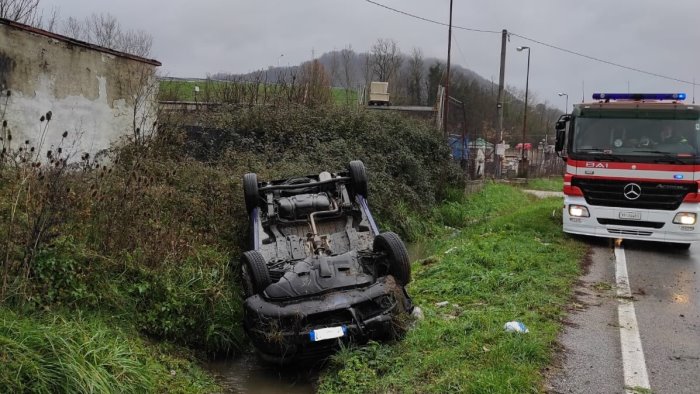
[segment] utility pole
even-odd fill
[[[449,101],[450,72],[451,58],[451,46],[452,24],[452,18],[453,0],[450,0],[450,4],[448,38],[447,68],[446,75],[445,93],[444,108],[444,118],[443,123],[444,133],[445,137],[448,137],[448,123]]]
[[[501,53],[500,64],[499,87],[497,101],[498,126],[499,136],[499,143],[501,143],[503,138],[503,119],[504,83],[505,71],[506,51],[507,39],[508,33],[506,29],[502,29],[502,40]]]
[[[504,94],[504,77],[505,71],[506,49],[508,33],[506,29],[502,29],[502,40],[500,64],[499,87],[497,101],[497,111],[498,143],[499,144],[503,143],[503,138]],[[495,173],[496,177],[500,177],[501,171],[500,157],[496,154],[494,157],[496,166]]]
[[[528,178],[528,161],[525,152],[525,142],[527,126],[528,102],[529,80],[530,59],[531,47],[523,46],[516,49],[520,51],[527,49],[528,53],[527,64],[526,88],[525,92],[524,113],[523,117],[522,146],[521,153],[522,151],[521,163],[521,167],[518,169],[522,171],[521,174],[524,178]]]

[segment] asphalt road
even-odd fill
[[[552,393],[699,393],[700,387],[700,245],[694,245],[689,251],[679,251],[663,244],[625,241],[616,253],[612,242],[598,239],[587,239],[593,245],[589,268],[576,290],[576,301],[568,318],[566,328],[560,339],[562,347],[559,360],[550,372],[548,391]],[[626,266],[626,275],[621,275],[621,258]],[[636,319],[628,320],[630,309]],[[632,339],[641,340],[641,346]],[[627,286],[631,293],[624,293]]]

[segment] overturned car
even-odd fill
[[[256,174],[246,174],[243,179],[245,202],[250,224],[250,250],[242,254],[241,277],[245,295],[244,310],[244,327],[251,341],[264,359],[277,363],[316,359],[328,356],[342,343],[363,343],[370,339],[394,339],[405,330],[408,315],[413,307],[404,287],[411,279],[409,260],[405,245],[394,232],[380,233],[367,205],[367,174],[362,161],[352,161],[345,172],[333,173],[325,172],[315,175],[268,182],[258,182]]]

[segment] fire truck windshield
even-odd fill
[[[589,117],[576,117],[574,123],[573,138],[570,154],[579,155],[612,155],[620,160],[628,161],[633,156],[644,161],[649,160],[654,160],[659,157],[669,157],[676,162],[688,158],[694,161],[700,145],[700,120],[696,119],[631,118]]]

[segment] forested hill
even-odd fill
[[[424,57],[419,49],[413,49],[410,54],[402,53],[394,41],[379,39],[370,52],[356,52],[350,48],[324,53],[316,59],[323,67],[330,85],[337,88],[359,91],[371,81],[389,81],[392,105],[434,105],[438,86],[444,83],[446,67],[444,60]],[[497,141],[496,122],[496,108],[498,89],[498,81],[487,80],[473,71],[453,63],[451,70],[451,81],[450,96],[466,103],[467,123],[469,130],[492,141]],[[538,102],[536,92],[530,91],[528,105],[528,142],[539,142],[547,135],[551,137],[553,124],[562,112],[558,109]],[[524,91],[508,86],[504,103],[504,140],[516,144],[523,127]],[[301,72],[301,64],[283,67],[271,67],[267,69],[243,75],[236,75],[221,73],[213,75],[213,79],[263,79],[269,82],[287,80]]]

